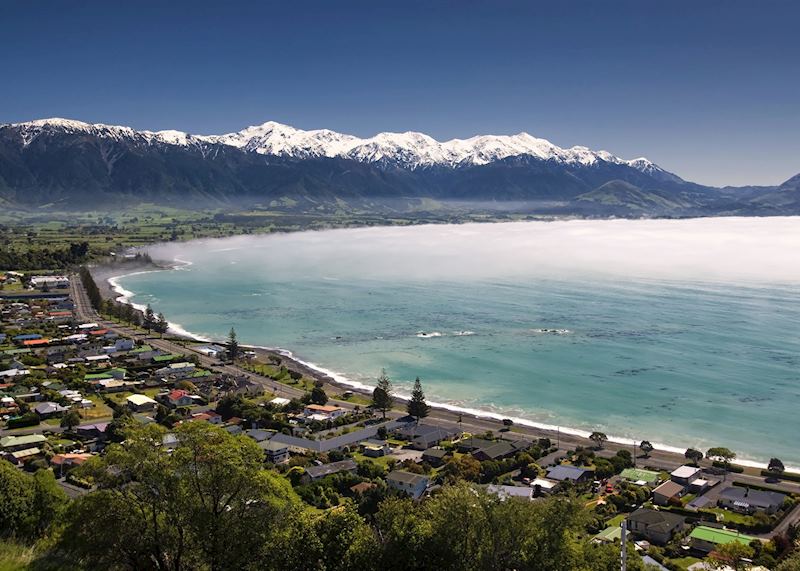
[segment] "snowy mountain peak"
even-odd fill
[[[583,146],[562,148],[545,139],[535,137],[525,132],[512,135],[480,135],[464,139],[456,139],[440,142],[426,134],[412,131],[400,133],[382,132],[368,138],[362,138],[325,129],[303,130],[274,121],[248,127],[238,132],[219,135],[192,135],[181,131],[169,130],[155,132],[134,130],[128,127],[93,124],[63,118],[50,118],[11,125],[21,132],[25,145],[30,144],[41,132],[53,129],[70,133],[85,132],[109,139],[119,140],[123,138],[135,139],[144,144],[190,145],[221,144],[264,155],[298,158],[341,158],[409,169],[436,167],[454,168],[487,164],[513,157],[532,157],[540,160],[578,166],[594,166],[601,162],[629,166],[656,178],[681,180],[642,157],[631,160],[624,160],[606,151],[595,151]]]

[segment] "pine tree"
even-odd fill
[[[169,326],[167,321],[163,314],[164,313],[159,313],[155,321],[154,326],[154,330],[158,333],[163,337],[163,334],[167,332]]]
[[[148,304],[144,313],[143,325],[149,334],[151,330],[155,328],[155,315],[152,307]]]
[[[430,409],[425,400],[425,396],[421,384],[419,377],[417,377],[414,384],[411,397],[407,404],[407,411],[410,416],[414,417],[417,421],[428,416]]]
[[[384,419],[386,418],[386,412],[391,409],[394,401],[392,394],[392,384],[384,368],[381,373],[378,379],[376,387],[373,392],[373,407],[381,411]]]
[[[229,360],[234,363],[239,353],[239,345],[236,333],[234,328],[231,328],[228,336],[227,349]]]

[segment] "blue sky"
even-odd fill
[[[677,1],[505,2],[353,2],[341,1],[243,2],[137,2],[3,2],[0,6],[0,78],[0,123],[57,116],[157,130],[170,128],[199,133],[222,133],[273,119],[302,128],[328,128],[366,137],[380,131],[422,130],[438,139],[525,131],[563,146],[581,144],[629,158],[643,155],[688,179],[710,184],[776,184],[800,172],[800,2]]]

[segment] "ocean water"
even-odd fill
[[[151,304],[177,326],[206,338],[223,339],[233,326],[243,342],[291,350],[298,357],[358,383],[371,384],[384,367],[402,394],[419,375],[429,400],[577,431],[602,430],[613,437],[649,441],[673,448],[728,446],[744,459],[763,463],[775,455],[789,465],[800,466],[800,447],[797,442],[800,415],[800,219],[778,219],[719,219],[695,221],[634,221],[533,223],[346,230],[207,241],[154,247],[150,253],[162,259],[179,260],[179,269],[126,276],[116,281],[135,304]]]

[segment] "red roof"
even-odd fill
[[[93,330],[88,333],[91,335],[97,335],[97,336],[106,334],[110,331],[107,329],[99,329],[97,330]]]
[[[53,311],[49,312],[50,317],[66,316],[70,316],[72,315],[71,311]]]
[[[33,346],[49,344],[49,339],[31,339],[33,340],[29,340],[23,341],[23,345],[26,346]]]
[[[174,389],[169,393],[168,398],[171,400],[177,400],[185,396],[189,396],[189,394],[186,390],[180,389]]]

